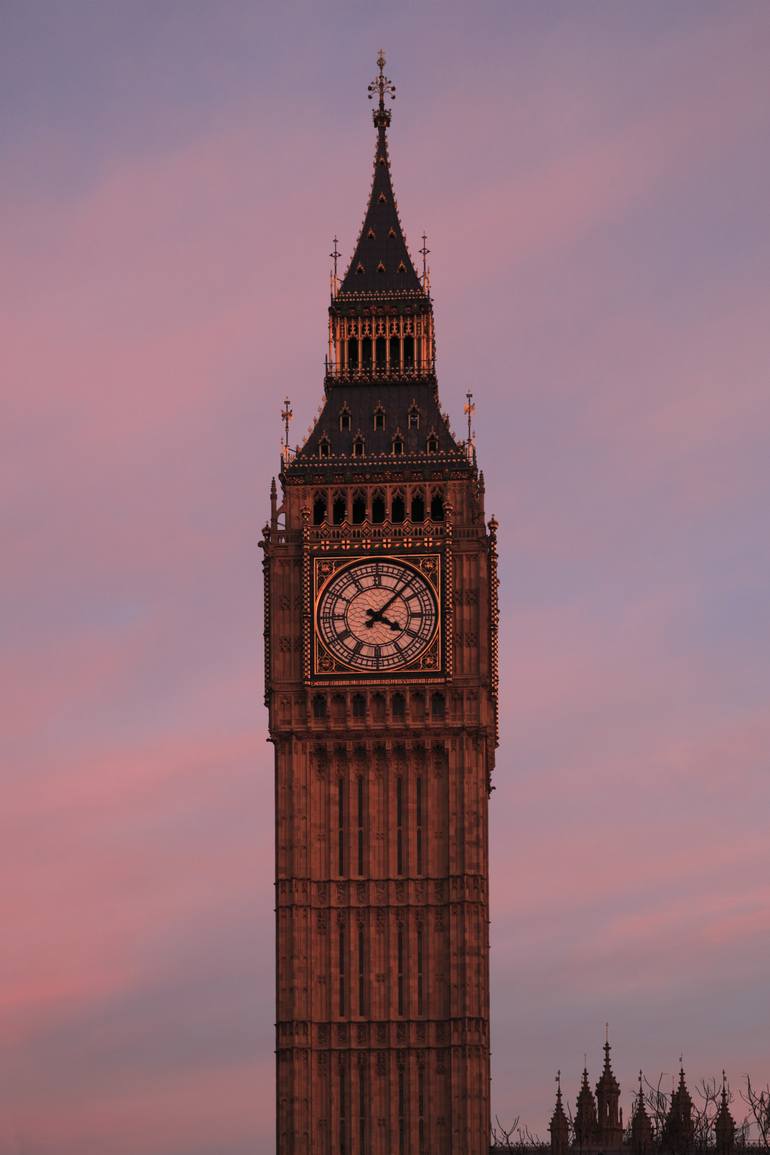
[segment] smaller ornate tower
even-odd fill
[[[653,1140],[652,1125],[645,1107],[643,1085],[643,1073],[640,1069],[639,1076],[639,1088],[634,1107],[631,1126],[631,1144],[633,1155],[647,1155],[652,1147]]]
[[[556,1077],[557,1091],[555,1108],[549,1126],[551,1141],[551,1155],[566,1155],[569,1144],[569,1124],[563,1106],[559,1070]]]
[[[614,1150],[621,1147],[623,1134],[622,1112],[619,1107],[620,1087],[612,1071],[610,1059],[611,1048],[607,1036],[604,1046],[605,1059],[602,1074],[596,1085],[596,1096],[598,1121],[596,1142],[601,1150]]]
[[[574,1127],[575,1131],[575,1147],[582,1151],[591,1148],[594,1141],[597,1123],[596,1105],[593,1093],[590,1087],[587,1066],[583,1070],[581,1086],[576,1102],[576,1111]]]
[[[720,1106],[715,1121],[716,1155],[732,1155],[735,1145],[735,1123],[729,1108],[729,1097],[726,1080],[726,1076],[723,1069],[723,1076]]]
[[[684,1069],[680,1066],[679,1083],[677,1089],[673,1092],[670,1108],[663,1127],[662,1148],[671,1155],[690,1155],[694,1145],[694,1126],[692,1114],[693,1107],[692,1100],[686,1085]]]

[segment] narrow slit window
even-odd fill
[[[400,1068],[398,1078],[398,1113],[399,1155],[406,1155],[406,1083],[404,1069]]]
[[[420,925],[417,930],[417,998],[418,1006],[417,1011],[418,1015],[423,1015],[424,987],[424,933],[423,929]]]
[[[445,696],[441,693],[436,692],[432,695],[431,704],[431,712],[433,720],[444,720],[446,711]]]
[[[360,1155],[366,1155],[366,1116],[367,1094],[365,1067],[361,1061],[358,1068],[359,1074],[359,1151]]]
[[[422,776],[418,776],[416,780],[416,864],[417,874],[420,875],[424,873],[424,841],[423,806],[424,806],[423,793],[423,780]]]
[[[402,439],[400,436],[396,436],[393,441],[392,446],[392,451],[394,455],[398,456],[403,454],[404,448],[404,444]]]
[[[411,508],[411,520],[417,523],[422,522],[425,517],[425,501],[422,493],[419,491],[412,493]]]
[[[439,445],[437,436],[435,434],[431,434],[427,440],[427,452],[433,454],[438,452]]]
[[[403,927],[399,927],[397,935],[397,996],[398,1014],[404,1016],[405,994],[404,955],[404,932]]]
[[[338,949],[339,979],[338,999],[340,1016],[344,1016],[346,1012],[346,1002],[345,998],[346,988],[346,976],[345,972],[346,956],[346,941],[345,928],[344,924],[340,924],[339,928]]]
[[[331,446],[328,438],[324,437],[320,440],[319,447],[319,454],[321,458],[328,458],[331,454]]]
[[[420,1155],[424,1155],[425,1149],[425,1082],[424,1067],[421,1065],[418,1070],[418,1129],[419,1149]]]
[[[404,872],[403,818],[404,810],[403,785],[403,778],[399,776],[396,780],[396,842],[397,874],[401,876]]]
[[[419,409],[413,404],[408,413],[408,428],[411,430],[419,430]]]
[[[345,862],[345,807],[344,780],[340,777],[337,783],[337,826],[338,874],[342,876],[344,874]]]
[[[350,337],[347,342],[348,354],[348,368],[354,370],[358,368],[359,358],[359,349],[357,337]]]
[[[359,775],[357,779],[357,872],[360,877],[364,872],[364,784],[363,776]]]
[[[343,432],[349,432],[351,428],[351,415],[349,409],[343,409],[340,414],[339,423],[340,421],[340,430]]]
[[[360,458],[364,456],[364,443],[363,438],[357,437],[354,442],[353,449],[353,453],[354,457]]]
[[[366,1013],[365,1008],[365,933],[363,927],[359,927],[358,934],[358,1014],[363,1017]]]
[[[392,715],[394,719],[404,719],[406,710],[405,709],[406,704],[404,694],[397,692],[393,695],[392,702]]]
[[[374,431],[383,431],[385,428],[385,413],[383,408],[379,407],[374,411]]]
[[[393,496],[391,506],[391,519],[393,523],[402,523],[405,518],[405,503],[403,494],[397,491]]]
[[[348,1155],[347,1138],[347,1093],[346,1064],[344,1056],[340,1056],[339,1063],[339,1085],[340,1089],[339,1100],[340,1107],[339,1122],[339,1155]]]
[[[444,517],[444,501],[442,491],[436,491],[432,496],[430,514],[431,520],[436,521],[443,521]]]

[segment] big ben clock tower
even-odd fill
[[[423,276],[417,275],[406,245],[393,192],[387,138],[393,93],[380,53],[378,74],[370,89],[376,134],[373,180],[365,220],[343,279],[333,276],[323,408],[304,445],[291,452],[286,436],[280,476],[282,495],[272,485],[270,522],[264,531],[266,698],[275,757],[277,960],[277,1149],[280,1155],[481,1155],[489,1150],[488,799],[496,742],[497,579],[494,520],[485,526],[483,484],[471,438],[456,440],[439,405],[435,367],[434,320],[423,245]]]

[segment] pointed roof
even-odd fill
[[[632,1145],[634,1151],[640,1153],[644,1151],[650,1146],[652,1139],[652,1124],[646,1109],[643,1085],[643,1073],[640,1069],[639,1076],[639,1088],[635,1099],[631,1125]]]
[[[344,304],[362,296],[385,295],[417,297],[427,304],[428,298],[412,263],[399,217],[393,186],[387,140],[387,129],[391,120],[391,110],[385,104],[385,97],[395,98],[395,88],[384,74],[385,55],[381,51],[378,57],[379,74],[369,87],[370,100],[377,93],[378,103],[372,114],[377,132],[372,185],[364,220],[353,254],[334,303]]]
[[[593,1093],[590,1086],[587,1067],[584,1067],[581,1085],[576,1101],[576,1108],[574,1125],[576,1140],[583,1145],[591,1141],[597,1122],[596,1105]]]
[[[732,1151],[734,1146],[736,1125],[729,1107],[729,1098],[725,1070],[722,1074],[722,1088],[720,1105],[716,1116],[714,1125],[716,1141],[716,1148],[720,1155]]]
[[[557,1091],[555,1108],[549,1126],[552,1138],[552,1147],[557,1148],[561,1145],[566,1145],[569,1137],[569,1123],[563,1107],[560,1075],[560,1071],[556,1075]]]
[[[603,1048],[605,1053],[604,1064],[602,1074],[596,1086],[597,1095],[605,1094],[610,1091],[619,1093],[620,1088],[611,1067],[610,1056],[611,1046],[607,1038]]]

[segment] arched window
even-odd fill
[[[386,711],[384,694],[377,693],[373,696],[372,703],[372,709],[375,722],[384,722]]]
[[[411,716],[413,721],[423,721],[425,717],[425,695],[420,691],[415,691],[411,697]]]
[[[353,446],[353,456],[359,458],[364,456],[364,441],[362,437],[358,436],[354,441]]]
[[[384,408],[379,404],[374,411],[374,431],[381,431],[385,429],[385,413]]]
[[[372,338],[367,336],[363,338],[361,344],[362,364],[362,368],[367,369],[371,368],[372,362]]]
[[[391,519],[393,523],[402,523],[405,518],[405,505],[403,493],[397,490],[393,495],[391,505]]]
[[[431,700],[431,715],[434,720],[444,720],[445,716],[445,699],[443,694],[438,692],[433,692]]]
[[[357,337],[350,336],[347,343],[348,351],[348,367],[351,369],[357,369],[359,362],[359,347]]]
[[[403,454],[404,444],[400,435],[396,435],[393,440],[392,445],[392,453],[397,456]]]
[[[411,520],[414,522],[423,522],[425,515],[425,504],[424,497],[421,491],[413,491],[411,502]]]
[[[400,367],[400,338],[396,335],[392,335],[390,338],[390,367],[392,371],[397,371]]]
[[[420,417],[419,410],[415,403],[412,403],[408,412],[408,429],[415,430],[419,429]]]
[[[436,490],[432,493],[431,500],[430,516],[432,521],[442,521],[444,518],[444,505],[443,494],[441,490]]]
[[[324,436],[321,439],[319,443],[319,454],[321,458],[328,458],[331,453],[331,446],[328,438]]]
[[[346,497],[344,491],[337,491],[334,495],[332,509],[332,519],[334,525],[340,525],[345,521],[346,515]]]
[[[439,448],[438,436],[434,433],[431,433],[427,439],[426,447],[428,453],[433,454],[437,453]]]
[[[364,695],[359,693],[353,694],[352,703],[352,713],[354,718],[363,719],[366,714],[366,701]]]
[[[406,710],[406,703],[404,695],[397,691],[393,696],[391,702],[392,715],[394,719],[404,719]]]
[[[386,364],[386,339],[383,335],[376,339],[375,356],[376,354],[376,364],[378,369],[384,369]]]
[[[372,522],[379,525],[385,521],[386,511],[385,496],[383,490],[376,490],[372,496]]]
[[[357,490],[353,492],[352,507],[352,520],[353,524],[360,524],[364,522],[366,517],[366,494],[361,490]]]
[[[351,428],[351,416],[350,411],[346,405],[340,412],[339,423],[340,431],[349,432]]]
[[[314,494],[313,509],[313,525],[321,525],[325,521],[327,509],[327,500],[326,495],[323,491],[319,491]]]
[[[332,720],[335,722],[343,722],[345,719],[345,697],[341,694],[335,694],[332,698]]]
[[[404,367],[408,369],[414,367],[414,339],[410,334],[404,337],[403,345],[404,353]]]
[[[313,698],[312,703],[313,719],[320,720],[325,719],[327,715],[326,706],[326,699],[324,695],[320,694],[316,694]]]

